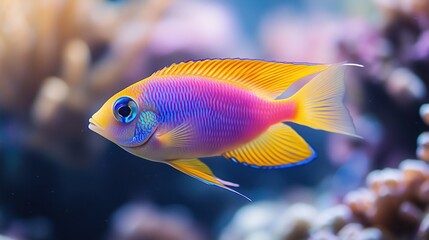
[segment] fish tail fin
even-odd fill
[[[344,105],[343,100],[345,90],[344,79],[343,81],[345,67],[349,65],[358,66],[361,65],[347,64],[337,64],[331,66],[317,75],[308,83],[302,87],[299,91],[289,98],[280,101],[291,103],[295,105],[294,115],[290,118],[288,120],[299,124],[308,126],[312,128],[348,135],[361,138],[356,133],[352,120],[348,111]]]

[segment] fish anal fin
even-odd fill
[[[272,126],[263,134],[254,140],[236,149],[234,149],[223,154],[223,156],[241,164],[257,168],[270,169],[277,168],[281,168],[299,165],[306,163],[312,160],[316,157],[315,151],[306,143],[304,139],[289,126],[279,123]]]
[[[231,84],[237,85],[250,91],[258,93],[273,99],[280,95],[291,85],[298,80],[322,71],[328,68],[331,65],[317,64],[293,63],[269,62],[259,60],[241,59],[213,59],[198,61],[184,62],[167,67],[154,73],[151,77],[176,76],[194,76],[210,78],[225,82]]]
[[[194,142],[193,140],[194,140],[195,133],[190,122],[186,121],[172,129],[168,131],[157,136],[158,141],[165,147],[175,147],[179,148],[191,146]]]
[[[185,159],[183,160],[177,160],[169,161],[168,164],[180,171],[205,183],[210,185],[214,185],[230,191],[235,193],[251,201],[249,198],[238,192],[226,186],[232,186],[237,188],[238,184],[233,183],[220,179],[215,176],[207,165],[197,159]]]

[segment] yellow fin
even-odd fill
[[[192,62],[184,62],[172,65],[156,72],[151,76],[194,76],[205,77],[214,79],[237,85],[243,88],[263,95],[273,99],[277,97],[281,94],[292,84],[302,78],[322,71],[329,67],[329,65],[315,64],[293,63],[268,62],[259,60],[237,59],[216,59],[212,60],[205,60]]]
[[[234,190],[227,187],[228,186],[238,187],[238,184],[233,183],[217,178],[212,172],[209,167],[199,160],[197,159],[186,159],[184,160],[179,160],[169,161],[168,164],[180,171],[205,183],[210,185],[214,185],[233,192],[251,201],[249,198],[238,192]]]
[[[316,156],[316,154],[312,148],[307,144],[303,138],[299,135],[289,126],[280,123],[272,126],[264,133],[256,139],[238,148],[225,153],[223,156],[241,164],[257,168],[270,169],[288,167],[303,164],[313,160]]]
[[[194,138],[194,133],[192,128],[190,122],[183,122],[183,123],[174,128],[169,131],[158,136],[157,137],[160,142],[163,146],[174,147],[179,147],[177,148],[186,147],[192,145]]]
[[[332,66],[320,73],[304,86],[294,95],[288,99],[282,100],[280,101],[295,101],[297,108],[296,116],[291,121],[314,128],[337,133],[345,134],[358,137],[355,131],[352,120],[348,112],[343,103],[343,99],[345,90],[344,79],[343,81],[345,67],[351,64],[338,64]]]

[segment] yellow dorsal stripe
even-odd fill
[[[274,99],[284,92],[291,84],[302,78],[323,71],[331,65],[316,64],[312,65],[297,63],[290,63],[268,62],[259,60],[225,59],[215,59],[213,60],[208,60],[184,62],[167,67],[154,73],[151,77],[174,76],[194,76],[210,78],[236,85],[248,90],[255,92]]]

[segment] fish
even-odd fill
[[[214,185],[238,194],[249,200],[251,199],[231,188],[239,185],[216,177],[208,166],[199,159],[209,157],[222,156],[234,162],[250,167],[262,169],[275,169],[296,166],[308,163],[317,157],[316,151],[287,123],[291,122],[315,129],[358,137],[351,117],[343,102],[345,92],[344,73],[347,66],[361,66],[357,64],[339,63],[335,64],[286,63],[247,59],[209,59],[195,61],[183,62],[166,67],[120,91],[107,100],[104,104],[89,120],[89,128],[130,153],[147,160],[168,164],[174,168],[209,185]],[[289,97],[284,98],[280,97],[290,86],[302,79],[311,76],[311,80]]]

